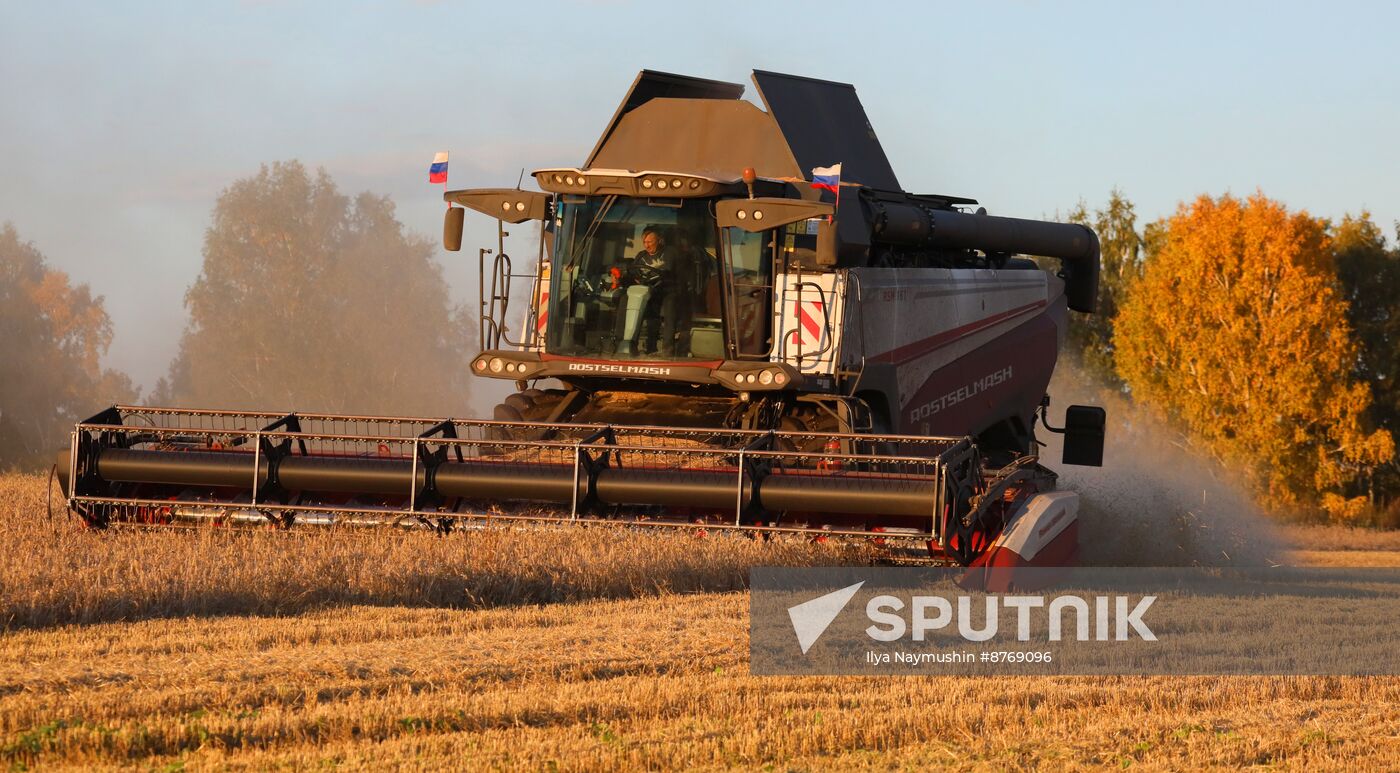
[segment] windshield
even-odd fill
[[[716,230],[710,200],[682,200],[664,205],[616,196],[568,197],[559,206],[546,321],[546,351],[553,354],[638,360],[723,359],[725,354],[721,288],[716,248]]]

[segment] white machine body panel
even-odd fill
[[[844,272],[792,273],[778,275],[775,282],[778,296],[774,306],[774,329],[780,333],[774,349],[774,360],[792,365],[804,374],[829,376],[835,372],[841,342],[846,285]]]

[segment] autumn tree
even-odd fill
[[[464,411],[467,353],[430,240],[406,233],[389,198],[365,193],[352,198],[342,195],[324,170],[312,175],[297,161],[264,166],[258,174],[235,182],[220,195],[204,243],[202,272],[185,296],[190,318],[168,380],[158,389],[162,400],[219,407],[336,412],[453,414]]]
[[[1143,272],[1143,236],[1137,231],[1135,207],[1118,188],[1113,188],[1105,206],[1091,213],[1082,201],[1070,214],[1067,220],[1088,226],[1096,232],[1100,241],[1101,267],[1096,312],[1091,315],[1072,314],[1066,344],[1067,351],[1077,355],[1086,372],[1110,387],[1121,387],[1121,382],[1114,366],[1113,331],[1117,315],[1130,286]]]
[[[48,266],[44,257],[32,243],[22,241],[13,226],[7,222],[0,230],[0,469],[33,468],[47,464],[57,450],[66,444],[70,426],[114,403],[134,400],[136,391],[126,375],[101,367],[101,360],[112,340],[112,326],[100,296],[93,296],[86,285],[73,285],[66,274]]]
[[[1400,428],[1400,278],[1400,249],[1388,249],[1384,234],[1365,211],[1358,216],[1346,216],[1334,230],[1333,240],[1342,292],[1347,302],[1348,318],[1356,337],[1358,348],[1355,370],[1357,377],[1369,385],[1373,398],[1371,415],[1376,425],[1394,435]],[[1372,483],[1378,495],[1388,498],[1400,495],[1400,472],[1393,461],[1378,472]]]
[[[1371,398],[1369,386],[1354,376],[1357,348],[1336,273],[1336,257],[1325,221],[1289,211],[1258,193],[1247,199],[1202,197],[1182,207],[1154,233],[1158,246],[1119,313],[1113,339],[1117,369],[1137,400],[1160,408],[1179,420],[1225,463],[1241,467],[1277,504],[1310,506],[1320,503],[1339,518],[1357,514],[1359,488],[1368,471],[1394,457],[1393,438],[1382,430],[1369,431],[1366,420]]]

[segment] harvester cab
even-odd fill
[[[743,85],[643,70],[583,165],[534,171],[537,188],[449,190],[443,246],[460,250],[466,209],[498,220],[497,246],[480,249],[480,353],[470,364],[474,375],[515,381],[517,389],[484,421],[113,408],[80,425],[61,466],[70,506],[96,526],[116,520],[188,517],[334,523],[371,520],[445,528],[464,519],[597,521],[912,540],[940,559],[987,566],[1071,563],[1077,549],[1077,496],[1055,489],[1056,474],[1040,465],[1034,431],[1070,311],[1093,313],[1098,277],[1098,240],[1085,226],[990,216],[970,198],[904,192],[851,85],[759,71],[752,77],[763,107],[743,99]],[[1071,407],[1065,462],[1096,463],[1102,449],[1102,411]],[[533,223],[540,234],[532,271],[505,253],[506,227]],[[1018,254],[1058,260],[1054,274]],[[815,188],[807,174],[821,166],[823,186]]]
[[[891,432],[925,435],[976,435],[984,452],[1013,458],[1032,451],[1032,421],[1048,382],[1069,309],[1092,313],[1097,288],[1098,238],[1084,226],[988,216],[971,198],[903,193],[852,86],[766,72],[753,74],[766,111],[742,99],[742,85],[643,71],[585,164],[579,168],[537,170],[533,175],[542,191],[463,190],[446,193],[448,201],[510,223],[541,220],[538,271],[516,277],[500,251],[482,282],[482,354],[472,362],[475,374],[523,382],[556,378],[564,389],[511,400],[496,409],[499,419],[669,424],[693,419],[697,426],[849,433]],[[841,158],[846,177],[819,194],[807,179],[805,170]],[[506,314],[514,281],[529,280],[531,304],[516,328]],[[462,212],[452,208],[445,231],[449,249],[460,242]],[[1051,276],[1017,252],[1059,258],[1062,270]]]

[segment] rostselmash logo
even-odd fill
[[[932,401],[914,408],[910,412],[910,421],[915,422],[928,418],[942,411],[990,389],[1011,379],[1013,375],[1013,366],[1009,366],[987,374]]]
[[[569,363],[566,370],[573,371],[595,373],[610,373],[640,375],[653,375],[662,376],[671,375],[672,369],[668,367],[629,365],[580,363]]]
[[[1015,640],[1024,642],[1032,639],[1033,623],[1040,621],[1047,641],[1126,641],[1135,636],[1145,641],[1158,641],[1144,618],[1157,596],[1142,596],[1134,604],[1129,596],[1022,595],[984,596],[976,604],[973,596],[914,595],[907,600],[893,595],[877,595],[867,601],[864,614],[871,624],[863,630],[873,641],[894,642],[905,638],[923,642],[929,633],[954,626],[958,635],[966,641],[986,642],[1011,633],[1000,628],[1001,614],[1015,612]],[[787,609],[803,655],[807,653],[865,583],[862,581]],[[980,613],[974,613],[975,606],[982,606]]]

